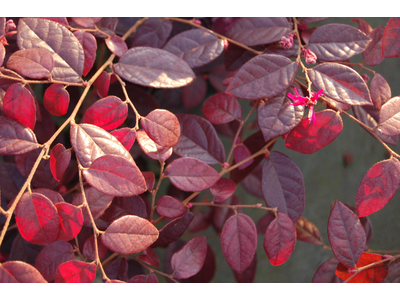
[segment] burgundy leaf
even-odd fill
[[[102,17],[72,17],[72,20],[80,26],[87,28],[93,28],[95,25],[95,23],[99,22],[101,18]]]
[[[362,31],[363,32],[368,35],[373,29],[364,19],[360,18],[352,18],[351,21],[353,22],[357,22],[359,25],[358,29]]]
[[[225,161],[225,150],[223,145],[217,134],[215,129],[210,122],[203,118],[202,117],[190,114],[177,114],[181,127],[181,136],[178,145],[174,147],[174,153],[184,157],[192,157],[200,160],[210,165],[222,163]]]
[[[157,200],[157,205],[156,210],[158,214],[167,218],[172,219],[178,218],[182,216],[186,213],[187,209],[180,201],[170,196],[166,195],[161,197]]]
[[[233,152],[233,154],[234,160],[236,164],[250,157],[251,155],[251,153],[249,149],[243,144],[237,144],[234,149]],[[238,167],[238,170],[242,170],[251,165],[254,161],[254,160],[252,157],[251,159],[242,164]]]
[[[65,115],[67,111],[69,106],[70,96],[64,85],[56,83],[49,86],[46,90],[43,97],[43,104],[47,110],[52,114],[56,116],[60,116]]]
[[[65,262],[59,266],[55,274],[55,283],[89,283],[93,282],[96,276],[96,263],[88,263],[75,260]]]
[[[59,234],[57,239],[64,241],[69,241],[76,237],[79,233],[83,225],[83,213],[81,208],[68,203],[56,203],[55,206],[57,210],[59,218],[60,225],[60,229]]]
[[[347,66],[335,63],[321,63],[309,71],[308,73],[313,84],[317,90],[323,89],[323,93],[327,96],[340,102],[352,105],[363,105],[372,104],[368,88],[365,82],[359,74],[351,68]]]
[[[147,189],[150,191],[154,189],[155,181],[155,176],[153,172],[147,171],[142,172],[142,174],[144,176],[146,183]]]
[[[287,261],[291,255],[294,249],[296,241],[296,232],[295,225],[290,217],[283,213],[278,212],[277,217],[269,225],[265,233],[263,245],[266,253],[269,259],[271,264],[274,266],[280,265]]]
[[[214,202],[219,203],[225,200],[234,194],[235,190],[236,190],[236,186],[235,182],[228,178],[220,178],[214,185],[210,187],[210,191],[213,196],[215,197]]]
[[[140,194],[147,190],[146,184],[143,176],[137,166],[121,156],[113,155],[104,155],[93,161],[89,168],[83,170],[83,174],[87,182],[102,193],[114,196],[132,196]]]
[[[280,40],[282,36],[286,36],[292,32],[289,24],[286,18],[282,17],[246,17],[238,19],[230,28],[226,33],[226,36],[236,41],[244,44],[247,46],[251,46],[264,44],[268,44]]]
[[[88,108],[85,113],[84,118],[84,123],[92,124],[102,128],[105,130],[111,130],[116,128],[122,124],[126,119],[128,115],[128,105],[119,98],[115,96],[109,96],[104,98],[97,101]]]
[[[27,88],[26,88],[20,83],[15,83],[7,89],[6,93],[3,99],[3,110],[7,117],[17,121],[33,130],[36,122],[36,107],[34,99],[32,95]]]
[[[220,233],[227,219],[231,217],[234,213],[233,210],[228,207],[214,207],[212,210],[211,216],[209,217],[216,232]],[[224,205],[238,205],[242,204],[240,199],[234,194],[234,195],[225,200]],[[238,212],[241,212],[241,209],[239,207]]]
[[[326,61],[340,61],[345,60],[355,55],[362,53],[367,47],[371,41],[371,40],[366,34],[352,26],[344,24],[326,24],[316,29],[311,36],[307,48],[314,52],[316,54],[317,58]]]
[[[244,214],[240,213],[232,216],[226,221],[222,229],[221,236],[221,243],[222,251],[230,267],[236,272],[241,273],[250,265],[256,252],[257,246],[257,232],[256,227],[252,219]]]
[[[105,42],[109,50],[114,54],[119,57],[121,57],[128,49],[128,48],[125,42],[122,38],[117,35],[115,35],[110,38],[105,39]]]
[[[380,26],[375,28],[372,32],[368,34],[368,37],[372,39],[371,43],[369,45],[365,51],[363,53],[364,63],[369,66],[373,66],[378,64],[383,60],[382,53],[382,40],[384,32],[385,27],[384,26]]]
[[[158,88],[176,88],[184,86],[190,83],[195,77],[195,75],[189,66],[185,61],[173,54],[165,50],[148,47],[135,47],[130,49],[120,58],[119,62],[113,65],[114,71],[124,79],[132,83],[144,86]]]
[[[51,202],[55,205],[59,203],[65,203],[65,201],[62,195],[59,193],[55,191],[51,190],[47,188],[37,188],[33,190],[32,191],[32,192],[41,194],[48,198]]]
[[[343,280],[339,278],[335,275],[336,268],[339,263],[335,256],[333,256],[320,265],[313,277],[312,282],[313,283],[336,283],[343,282]]]
[[[269,157],[265,160],[262,173],[262,190],[265,202],[268,207],[277,207],[279,212],[286,214],[295,222],[300,218],[305,207],[305,188],[302,173],[295,163],[287,156],[278,152],[272,152]]]
[[[154,142],[163,147],[172,147],[177,145],[179,141],[181,130],[179,122],[176,116],[172,113],[166,110],[162,109],[156,109],[151,112],[145,117],[141,117],[141,125],[148,135]]]
[[[146,21],[143,25],[138,28],[136,33],[133,39],[131,47],[146,46],[156,48],[160,48],[164,45],[168,38],[172,30],[172,23],[170,20],[154,17]]]
[[[389,263],[389,272],[383,282],[386,283],[398,283],[400,280],[400,261],[399,259],[395,259]]]
[[[159,258],[157,255],[157,254],[152,248],[148,248],[143,251],[143,252],[144,253],[139,256],[140,259],[150,265],[158,268],[161,266]]]
[[[27,263],[20,261],[8,261],[1,264],[0,267],[0,282],[3,283],[47,283],[47,282],[36,268]]]
[[[196,274],[190,278],[191,281],[197,283],[209,283],[212,279],[214,275],[216,268],[216,260],[215,255],[210,245],[207,245],[207,251],[204,264],[200,271]]]
[[[300,217],[295,224],[296,230],[297,239],[301,241],[317,245],[324,245],[321,234],[320,233],[317,227],[312,223],[303,217]]]
[[[197,159],[193,158],[180,158],[173,161],[167,166],[165,170],[165,174],[171,181],[174,186],[184,191],[194,192],[198,192],[207,189],[216,183],[220,178],[219,173],[214,169],[205,163]]]
[[[206,95],[207,91],[207,82],[204,78],[203,76],[198,76],[188,85],[183,87],[181,96],[184,107],[188,110],[196,106],[201,103]]]
[[[78,40],[82,47],[84,52],[84,65],[82,73],[83,76],[86,76],[92,68],[94,64],[96,58],[97,44],[96,38],[90,33],[82,30],[78,30],[73,33]]]
[[[128,283],[158,283],[158,281],[157,276],[153,273],[148,274],[150,275],[137,275],[133,277],[128,280]]]
[[[224,53],[224,62],[226,70],[231,71],[235,71],[241,67],[248,61],[254,57],[256,56],[256,54],[233,44],[229,44],[228,48]],[[285,51],[287,51],[286,48]]]
[[[262,54],[253,58],[241,67],[232,80],[226,90],[226,93],[230,94],[237,98],[248,100],[257,100],[267,98],[271,98],[281,93],[291,85],[297,73],[298,68],[298,64],[283,56],[271,54]]]
[[[117,280],[126,281],[127,277],[128,267],[127,259],[124,257],[115,260],[110,263],[105,269],[105,271],[107,275],[107,277],[113,280]]]
[[[115,136],[122,145],[129,151],[133,145],[135,141],[136,137],[136,133],[135,129],[126,127],[118,129],[117,129],[110,132],[113,136]]]
[[[100,237],[96,237],[97,249],[97,255],[96,252],[95,240],[94,235],[90,235],[86,240],[83,245],[82,252],[83,256],[84,256],[91,260],[95,261],[98,254],[98,256],[100,260],[104,258],[107,254],[108,250],[102,242],[101,238]]]
[[[239,273],[235,271],[233,271],[234,275],[235,278],[238,283],[253,283],[256,271],[257,265],[257,255],[254,255],[254,257],[250,265],[241,273]]]
[[[21,198],[15,210],[16,221],[19,231],[23,238],[31,243],[39,245],[49,245],[57,240],[60,228],[60,224],[57,210],[53,203],[45,196],[37,193],[33,193],[25,192]]]
[[[388,22],[386,26],[383,34],[382,49],[382,57],[384,58],[399,57],[400,55],[400,30],[399,32],[400,24],[400,18],[398,17],[391,17]]]
[[[400,119],[400,97],[393,97],[383,105],[380,111],[379,118],[379,124],[377,128],[378,132],[385,135],[392,136],[396,136],[400,134],[400,129],[399,125]]]
[[[397,158],[393,158],[381,161],[371,167],[363,178],[360,184],[356,197],[357,216],[361,217],[369,215],[383,208],[391,199],[397,191],[400,185],[400,163]]]
[[[320,111],[315,114],[316,120],[315,124],[306,117],[293,129],[289,133],[286,138],[285,145],[288,148],[304,154],[312,154],[333,142],[343,129],[343,122],[340,114],[327,108],[326,110]]]
[[[134,254],[143,251],[156,241],[159,235],[159,230],[147,220],[136,216],[125,216],[116,220],[106,229],[105,233],[101,235],[101,239],[106,247],[115,252],[122,254]]]
[[[75,35],[66,27],[56,22],[44,19],[32,18],[21,18],[18,24],[17,43],[20,49],[40,48],[45,49],[51,52],[54,60],[54,67],[51,75],[53,80],[57,80],[71,82],[82,82],[81,77],[84,66],[84,52],[82,47]]]
[[[207,242],[205,236],[200,236],[193,238],[189,241],[177,252],[172,256],[171,261],[171,265],[173,272],[173,277],[179,279],[183,279],[188,278],[196,274],[200,271],[204,264],[207,252]]]
[[[230,95],[223,93],[217,93],[208,98],[203,104],[202,109],[202,113],[207,120],[213,124],[221,124],[228,123],[236,119],[240,120],[242,113],[241,107],[239,103],[236,98]]]
[[[218,38],[215,34],[203,29],[191,29],[182,32],[172,37],[165,45],[163,49],[168,51],[174,54],[188,63],[188,65],[192,68],[200,67],[205,65],[216,59],[224,50],[224,41]]]
[[[37,142],[36,137],[32,130],[16,121],[4,116],[0,116],[0,155],[18,155],[26,153],[39,147],[40,146]]]
[[[70,163],[71,157],[71,152],[70,150],[66,150],[65,146],[61,144],[56,144],[52,149],[50,153],[50,169],[52,174],[57,181],[61,179]]]
[[[258,164],[256,168],[244,179],[241,183],[244,189],[251,194],[259,198],[263,198],[261,183],[262,179],[262,164]]]
[[[354,267],[361,256],[366,245],[366,235],[359,219],[352,211],[343,204],[337,200],[332,209],[328,221],[328,237],[334,254],[339,261],[348,268]]]
[[[275,214],[270,211],[269,210],[266,214],[259,219],[256,225],[257,229],[257,234],[260,234],[264,236],[267,229],[270,223],[275,219]]]
[[[140,147],[141,147],[142,151],[151,158],[154,159],[159,160],[164,162],[165,161],[171,156],[173,151],[172,147],[163,147],[157,144],[151,139],[150,138],[144,130],[138,130],[136,133],[136,137]]]
[[[101,217],[101,219],[107,222],[111,222],[123,216],[128,215],[136,215],[143,218],[147,218],[146,206],[143,200],[140,196],[134,196],[130,197],[115,197],[112,202],[104,213]]]
[[[93,86],[95,86],[97,89],[97,93],[100,98],[104,98],[108,96],[109,86],[110,88],[111,76],[112,74],[105,71],[102,71],[102,72],[96,80],[94,81]]]
[[[390,86],[383,76],[378,73],[376,73],[372,80],[370,85],[371,97],[373,103],[375,107],[379,110],[381,109],[382,105],[386,103],[387,101],[391,99],[391,95],[392,95]]]
[[[35,264],[35,268],[39,271],[48,282],[53,281],[55,276],[56,271],[61,264],[65,262],[73,260],[75,256],[73,252],[73,247],[68,243],[64,241],[56,241],[53,243],[45,247],[41,250],[36,258]]]
[[[45,49],[35,48],[37,49],[32,49],[20,50],[13,53],[9,58],[7,62],[7,68],[11,69],[26,77],[36,79],[48,79],[52,70],[54,66],[54,61],[51,52]]]

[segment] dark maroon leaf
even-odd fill
[[[47,282],[36,268],[24,262],[20,261],[8,261],[1,264],[0,267],[0,282],[3,283],[47,283]]]
[[[247,159],[251,156],[251,152],[250,151],[244,144],[241,143],[236,145],[233,151],[233,155],[235,164],[242,162],[242,161]],[[246,168],[251,165],[254,161],[253,157],[242,164],[238,167],[238,170],[242,170]]]
[[[210,191],[213,196],[215,197],[214,202],[219,203],[225,200],[234,194],[234,193],[236,189],[236,185],[231,179],[227,178],[220,178],[214,185],[210,187]]]
[[[339,261],[348,268],[353,268],[364,251],[366,244],[366,235],[359,219],[352,211],[339,201],[337,200],[332,208],[328,222],[328,237],[334,254]]]
[[[159,230],[147,220],[136,216],[124,216],[114,221],[101,236],[102,241],[106,247],[115,252],[122,254],[134,254],[143,251],[156,241],[159,235]]]
[[[84,65],[82,73],[83,76],[86,76],[92,68],[94,64],[96,58],[97,44],[96,38],[90,33],[82,30],[76,30],[78,31],[74,31],[74,35],[78,40],[82,47],[84,52]]]
[[[382,53],[382,40],[385,27],[384,26],[380,26],[375,28],[372,32],[368,34],[368,37],[372,39],[371,43],[369,44],[367,48],[363,53],[364,62],[366,65],[373,66],[378,64],[383,60]]]
[[[223,163],[225,160],[225,149],[214,128],[211,123],[202,117],[190,114],[177,114],[181,127],[181,136],[178,145],[174,147],[174,153],[184,157],[190,157],[198,159],[210,165]]]
[[[375,75],[371,81],[370,88],[371,94],[371,98],[374,105],[379,111],[384,103],[391,99],[391,95],[392,95],[390,86],[383,76],[378,73],[375,73]]]
[[[142,172],[142,174],[144,176],[146,183],[147,189],[150,191],[154,189],[155,183],[155,176],[153,172],[147,171]]]
[[[343,280],[337,277],[335,274],[336,269],[339,262],[336,258],[337,257],[333,256],[320,265],[313,277],[312,282],[313,283],[338,283],[343,282]]]
[[[254,255],[254,257],[250,265],[241,273],[239,273],[235,271],[233,271],[235,278],[238,283],[253,283],[255,276],[257,265],[257,255]]]
[[[400,162],[394,156],[393,158],[381,161],[371,167],[363,178],[360,184],[356,197],[357,216],[361,217],[369,215],[383,208],[392,198],[397,191],[400,185]]]
[[[173,161],[167,166],[165,170],[165,174],[171,181],[174,186],[184,191],[195,192],[202,191],[214,185],[220,178],[219,173],[214,169],[205,163],[197,159],[193,158],[180,158]]]
[[[131,47],[146,46],[156,48],[160,48],[164,45],[168,38],[172,30],[172,23],[170,20],[154,17],[146,21],[143,25],[138,28],[136,33],[133,39]]]
[[[323,93],[327,96],[340,102],[352,105],[363,105],[372,104],[368,88],[365,82],[359,74],[351,68],[347,66],[335,63],[322,63],[307,72],[308,73],[313,84],[317,90],[323,89]]]
[[[136,137],[136,130],[132,128],[125,127],[123,128],[117,129],[110,132],[113,136],[115,136],[122,145],[129,151],[133,145],[135,141]]]
[[[291,255],[294,249],[296,241],[296,232],[295,225],[291,219],[286,214],[278,212],[277,217],[269,224],[265,233],[263,245],[265,251],[269,259],[271,264],[274,266],[280,265],[287,261]]]
[[[59,235],[57,239],[64,241],[69,241],[77,236],[81,230],[84,221],[82,209],[71,204],[67,203],[59,203],[55,205],[58,213],[60,225],[60,230]]]
[[[204,264],[200,271],[196,274],[194,276],[190,277],[191,282],[198,283],[209,283],[212,279],[214,275],[216,267],[216,260],[215,255],[211,247],[207,243],[207,251]]]
[[[31,191],[37,193],[44,195],[46,197],[55,205],[59,203],[65,203],[65,201],[61,194],[55,191],[45,188],[37,188]]]
[[[122,38],[117,35],[115,35],[110,38],[105,39],[105,42],[109,50],[114,54],[119,57],[121,57],[128,49],[128,48],[125,42]]]
[[[111,76],[112,74],[105,71],[103,71],[95,81],[93,84],[97,89],[97,94],[98,94],[100,98],[104,98],[108,96],[109,87],[110,87]]]
[[[128,283],[158,283],[158,281],[157,276],[153,273],[148,274],[150,275],[137,275],[133,277],[128,280]]]
[[[164,45],[163,49],[168,51],[176,55],[186,61],[191,68],[201,67],[216,59],[224,50],[224,41],[220,39],[214,34],[203,29],[191,29],[181,32],[173,37]]]
[[[41,194],[26,192],[21,198],[15,210],[16,221],[19,231],[24,239],[34,244],[41,245],[49,245],[57,240],[60,228],[60,224],[57,210],[53,203],[48,198]]]
[[[64,263],[60,265],[56,272],[55,277],[55,283],[89,283],[93,282],[96,276],[96,263],[88,263],[80,261],[74,260],[70,261]]]
[[[39,147],[40,146],[37,142],[36,137],[32,130],[16,121],[4,116],[0,116],[0,155],[18,155],[26,153]]]
[[[233,44],[229,44],[228,48],[224,53],[224,63],[227,71],[235,71],[241,67],[248,61],[254,57],[256,56],[256,54]]]
[[[47,110],[52,114],[56,116],[60,116],[64,115],[67,111],[69,106],[70,96],[64,85],[56,83],[49,86],[46,90],[43,97],[43,104]]]
[[[399,283],[400,281],[400,259],[396,259],[392,261],[391,261],[389,265],[389,272],[383,282],[386,283]]]
[[[32,49],[21,50],[14,52],[9,58],[7,62],[7,68],[11,69],[26,77],[36,79],[48,79],[52,70],[54,66],[54,61],[51,52],[45,49],[36,48]]]
[[[298,124],[302,119],[304,112],[304,106],[298,106],[290,105],[291,101],[287,96],[288,92],[294,94],[293,86],[288,89],[279,95],[260,104],[257,108],[258,124],[264,136],[265,141],[268,141],[273,138],[284,134],[288,132]],[[302,95],[301,89],[297,88],[297,89]]]
[[[206,95],[207,91],[207,83],[203,76],[198,76],[188,85],[183,87],[181,96],[184,107],[188,110],[196,106],[201,103]]]
[[[244,44],[250,46],[265,44],[271,43],[280,40],[282,36],[286,36],[292,32],[289,24],[286,18],[282,17],[245,17],[241,18],[234,23],[226,33],[226,36],[236,41]]]
[[[327,108],[326,110],[320,111],[315,114],[316,120],[315,124],[306,117],[293,129],[289,133],[286,138],[285,145],[288,148],[304,154],[312,154],[333,142],[343,129],[343,122],[340,114]]]
[[[223,93],[217,93],[208,98],[203,104],[202,109],[202,113],[207,120],[213,124],[221,124],[228,123],[236,119],[240,120],[242,113],[241,107],[239,103],[236,98],[230,95]]]
[[[379,118],[379,124],[377,128],[378,132],[385,135],[392,136],[396,136],[400,134],[400,128],[399,124],[400,120],[400,97],[393,97],[383,105],[380,111]]]
[[[142,151],[151,158],[156,160],[165,161],[171,156],[173,151],[172,147],[163,147],[157,144],[151,139],[149,137],[145,131],[143,130],[138,130],[136,133],[136,137],[140,147],[141,147]]]
[[[150,265],[158,268],[161,266],[160,261],[156,252],[151,248],[148,248],[143,251],[143,252],[144,253],[139,256],[140,259]]]
[[[34,99],[32,95],[27,88],[26,88],[20,83],[15,83],[7,89],[6,93],[3,99],[3,110],[7,117],[17,121],[33,130],[36,122],[36,107]]]
[[[321,234],[320,233],[317,227],[312,223],[303,217],[300,217],[295,224],[296,230],[297,239],[301,241],[317,245],[324,245]]]
[[[232,216],[226,221],[222,229],[221,236],[221,243],[222,251],[230,267],[236,272],[241,273],[250,265],[256,252],[257,246],[257,232],[256,227],[252,219],[244,214],[240,213]]]
[[[127,259],[124,257],[117,259],[113,261],[105,268],[105,272],[106,272],[108,278],[116,280],[126,281],[127,277],[128,266]]]
[[[275,214],[270,211],[269,210],[266,214],[259,219],[256,225],[257,229],[257,234],[261,234],[264,236],[267,229],[269,225],[275,218]]]
[[[262,192],[267,206],[272,208],[277,207],[279,212],[286,214],[295,222],[300,218],[305,207],[305,188],[302,173],[295,163],[287,156],[279,152],[272,152],[268,158],[264,162],[262,174]]]
[[[96,253],[96,248],[95,244],[94,235],[90,235],[86,240],[83,245],[82,252],[83,256],[84,256],[93,261],[96,260],[97,255],[99,255],[98,256],[100,260],[104,258],[107,254],[108,250],[102,242],[101,238],[100,237],[96,237],[97,249],[97,254]]]
[[[363,32],[368,35],[373,29],[364,19],[360,18],[352,18],[351,21],[353,22],[357,22],[359,25],[358,29],[362,31]]]
[[[157,200],[157,203],[156,210],[158,214],[167,218],[172,219],[178,218],[182,216],[187,212],[187,208],[178,200],[170,196],[166,195],[161,197]]]
[[[82,82],[81,77],[84,66],[84,52],[82,47],[75,35],[66,27],[56,22],[44,19],[32,18],[21,18],[18,24],[17,43],[20,49],[40,48],[45,49],[51,52],[54,60],[54,67],[51,73],[52,79],[70,82]]]
[[[189,241],[177,252],[172,256],[171,261],[171,265],[173,272],[173,277],[179,279],[183,279],[188,278],[196,274],[200,271],[204,264],[207,252],[207,242],[205,236],[200,236],[193,238]]]
[[[128,115],[128,105],[119,98],[115,96],[109,96],[104,98],[97,101],[88,108],[85,113],[84,118],[84,123],[92,124],[102,128],[105,130],[110,130],[114,129],[118,127],[124,122]]]
[[[382,57],[384,58],[399,57],[400,55],[400,18],[398,17],[391,17],[388,22],[385,28],[383,36],[382,47]]]
[[[71,152],[70,150],[66,150],[65,146],[61,144],[56,144],[52,149],[50,153],[50,169],[52,174],[57,181],[61,179],[70,163],[71,157]]]
[[[132,196],[140,194],[146,191],[147,187],[145,181],[141,172],[137,166],[121,156],[113,155],[104,155],[93,161],[89,168],[83,170],[83,174],[87,182],[102,193],[114,196]]]
[[[262,164],[258,164],[257,166],[241,183],[244,189],[251,194],[259,198],[263,198],[262,190],[261,186],[262,176]]]
[[[147,218],[146,206],[143,200],[140,196],[134,196],[130,197],[115,197],[112,202],[104,213],[101,217],[101,219],[107,222],[111,222],[114,220],[126,215],[136,215],[143,218]]]
[[[366,34],[352,26],[344,24],[327,24],[316,29],[311,36],[307,48],[314,52],[318,59],[326,61],[340,61],[345,60],[355,55],[362,53],[367,47],[371,41],[371,40]]]
[[[73,260],[75,256],[73,252],[73,247],[68,243],[64,241],[56,241],[53,243],[45,247],[41,250],[36,258],[35,267],[43,276],[49,282],[54,280],[55,273],[61,263]]]
[[[72,20],[80,26],[87,28],[94,28],[95,24],[96,23],[100,21],[101,17],[72,17]]]
[[[281,93],[289,87],[297,74],[298,64],[283,56],[271,54],[262,54],[264,55],[259,55],[250,60],[237,71],[225,92],[232,95],[235,97],[247,100],[257,100],[267,98],[271,98]]]
[[[189,66],[185,61],[173,54],[165,50],[148,47],[135,47],[130,49],[120,58],[119,62],[113,65],[114,71],[124,79],[132,83],[144,86],[158,88],[176,88],[184,86],[190,83],[195,77],[195,75]]]

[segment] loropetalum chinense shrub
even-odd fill
[[[92,282],[96,279],[105,282],[211,282],[218,272],[215,251],[221,251],[238,282],[253,282],[256,270],[258,238],[272,267],[284,264],[291,256],[298,241],[315,244],[333,253],[316,271],[312,282],[394,282],[400,279],[400,255],[369,250],[372,226],[368,216],[384,208],[400,187],[400,155],[387,145],[396,145],[400,129],[400,97],[393,96],[385,77],[371,69],[386,58],[400,57],[400,18],[390,18],[386,26],[372,27],[363,19],[353,19],[355,26],[331,23],[317,27],[308,24],[325,18],[246,17],[242,18],[78,18],[0,18],[0,184],[1,198],[0,221],[0,282]],[[387,159],[375,162],[362,179],[352,206],[338,199],[332,202],[327,228],[329,243],[324,241],[317,226],[302,216],[306,208],[305,184],[301,170],[289,156],[273,149],[277,140],[282,139],[286,148],[309,156],[332,143],[343,130],[343,117],[356,122],[389,152]],[[260,201],[252,204],[236,193],[239,185]],[[250,211],[263,211],[262,219],[254,220]],[[354,57],[362,57],[361,62],[350,61]],[[217,236],[219,247],[211,242]]]

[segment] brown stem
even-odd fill
[[[163,175],[165,163],[164,161],[160,161],[161,166],[160,169],[160,176],[155,190],[153,191],[152,192],[152,197],[151,212],[149,218],[150,222],[153,218],[155,207],[155,201],[156,195],[160,187],[162,181],[164,177],[164,173]]]
[[[207,202],[201,202],[197,203],[192,203],[193,206],[207,206],[222,207],[229,208],[235,210],[236,210],[239,208],[257,208],[266,210],[274,212],[278,211],[277,210],[277,208],[275,208],[263,207],[262,204],[246,205],[232,205],[222,204]]]
[[[144,267],[150,271],[151,272],[157,273],[168,278],[176,283],[180,283],[175,279],[174,280],[173,276],[160,271],[151,267],[138,258],[132,255],[129,256],[132,257],[134,259]]]

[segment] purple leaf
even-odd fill
[[[76,30],[78,31],[74,31],[74,34],[80,43],[83,49],[84,53],[84,67],[82,73],[83,76],[86,76],[92,68],[94,64],[96,58],[97,44],[96,38],[90,33],[82,30]]]
[[[132,43],[131,47],[146,46],[156,48],[160,48],[164,45],[168,38],[172,30],[172,23],[170,20],[159,18],[154,17],[146,21],[143,25],[138,28],[134,37]]]
[[[374,66],[378,64],[383,60],[382,53],[382,40],[385,27],[384,26],[381,26],[377,27],[370,33],[368,35],[372,40],[365,51],[363,53],[364,63],[369,66]]]
[[[153,273],[149,273],[151,274],[145,275],[140,274],[133,277],[128,280],[128,283],[157,283],[159,282],[156,275]]]
[[[140,196],[133,196],[131,197],[115,197],[107,209],[101,217],[101,219],[107,222],[111,222],[114,220],[126,215],[136,215],[143,218],[147,218],[146,206],[143,200]]]
[[[240,120],[242,115],[241,107],[239,103],[236,98],[230,95],[223,93],[217,93],[208,98],[203,104],[202,109],[202,113],[207,120],[213,124],[223,124],[228,123],[236,119]]]
[[[313,277],[312,282],[313,283],[338,283],[343,282],[343,280],[337,277],[335,274],[337,266],[339,263],[335,256],[333,256],[320,265]]]
[[[94,28],[96,23],[100,21],[101,17],[72,17],[72,20],[80,26],[87,28]]]
[[[8,261],[0,265],[0,283],[48,283],[43,277],[38,270],[29,264],[21,261]]]
[[[207,91],[207,82],[203,76],[198,76],[188,85],[183,87],[181,95],[183,104],[184,104],[184,107],[188,110],[196,106],[201,103],[206,95]]]
[[[172,219],[178,218],[182,216],[187,212],[187,208],[178,200],[170,196],[166,195],[161,197],[157,200],[156,212],[161,216],[163,216],[167,218]]]
[[[214,185],[210,187],[210,191],[211,193],[215,198],[214,202],[219,203],[225,200],[234,194],[234,193],[236,189],[236,184],[231,179],[227,178],[220,178]]]
[[[105,42],[110,51],[117,56],[120,57],[128,50],[128,48],[125,42],[122,38],[117,35],[114,35],[110,38],[105,39]]]
[[[110,263],[104,270],[106,273],[108,278],[116,280],[126,281],[127,277],[128,267],[127,259],[124,257],[115,260]]]
[[[400,97],[393,97],[383,105],[380,111],[379,118],[379,123],[377,128],[378,132],[385,135],[392,136],[396,136],[400,134]]]
[[[370,84],[371,98],[374,105],[379,111],[384,103],[391,99],[391,95],[392,95],[390,86],[383,76],[378,73],[376,73],[372,80]]]

